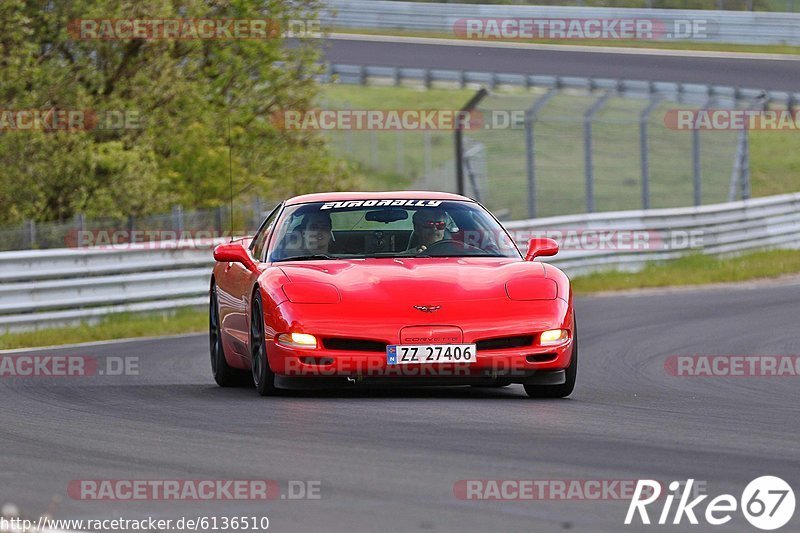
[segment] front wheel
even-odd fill
[[[577,328],[573,326],[574,330],[573,347],[570,364],[566,369],[566,382],[560,385],[524,385],[524,389],[530,398],[563,398],[568,396],[573,392],[576,380],[578,360],[578,341]]]
[[[253,381],[256,389],[261,396],[268,396],[277,394],[279,390],[274,386],[275,376],[269,366],[266,350],[264,317],[263,310],[263,306],[260,294],[257,290],[253,298],[250,334],[250,344],[251,366]]]

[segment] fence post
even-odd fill
[[[352,155],[353,151],[352,144],[353,146],[353,128],[347,128],[345,132],[345,152]],[[347,102],[344,107],[348,112],[351,110],[351,106],[349,102]]]
[[[702,205],[702,171],[701,166],[700,135],[700,131],[698,127],[699,112],[692,129],[692,152],[694,192],[694,205],[698,206]],[[711,97],[707,97],[705,102],[700,111],[707,110],[712,101]]]
[[[23,248],[27,249],[31,249],[35,247],[36,241],[36,224],[34,220],[30,219],[23,222]]]
[[[749,128],[745,125],[741,133],[739,150],[737,162],[738,163],[740,195],[743,200],[749,199],[751,195],[750,180],[750,159]],[[765,96],[754,103],[749,109],[752,111],[759,110],[763,111],[768,108],[769,98]],[[792,98],[790,95],[787,107],[792,111]]]
[[[478,104],[488,93],[485,88],[481,88],[462,108],[456,119],[454,135],[455,154],[456,190],[458,194],[464,195],[465,191],[465,186],[463,162],[463,140],[464,114],[474,109]]]
[[[586,189],[586,200],[587,212],[591,213],[595,211],[594,186],[592,147],[592,125],[595,115],[607,102],[611,94],[610,92],[605,92],[602,96],[598,98],[584,114],[583,120],[584,122],[584,154]]]
[[[650,209],[650,177],[648,125],[651,113],[660,102],[660,96],[656,95],[651,97],[650,103],[644,108],[640,115],[640,152],[642,183],[642,209]]]
[[[263,204],[262,200],[258,195],[253,200],[253,213],[251,219],[251,228],[258,228],[262,222]],[[247,232],[250,233],[250,228],[247,228]]]
[[[180,234],[184,229],[184,222],[183,209],[181,205],[177,205],[172,207],[172,222],[173,230]]]
[[[538,98],[526,112],[524,125],[525,129],[526,145],[526,164],[528,187],[528,212],[529,218],[536,218],[536,184],[535,161],[535,145],[534,124],[540,111],[558,91],[556,88],[550,88],[546,94]]]
[[[370,129],[369,132],[370,140],[370,155],[369,153],[370,161],[370,167],[377,170],[379,157],[378,156],[378,149],[377,134],[376,130]]]
[[[404,172],[404,139],[402,130],[398,130],[396,133],[397,136],[396,141],[396,173],[401,176]]]
[[[694,205],[699,207],[702,203],[702,188],[701,173],[700,150],[700,139],[699,130],[695,124],[695,126],[692,131],[692,150],[693,172]]]
[[[215,209],[215,223],[217,236],[223,236],[223,211],[222,206],[217,206]]]
[[[74,218],[75,225],[75,229],[77,233],[78,239],[80,239],[85,229],[85,215],[82,213],[77,213]]]
[[[750,162],[749,133],[749,129],[745,128],[744,135],[744,154],[742,180],[741,184],[742,184],[741,196],[743,200],[749,199],[751,195],[750,184]]]
[[[729,203],[735,201],[740,190],[743,189],[742,183],[743,179],[744,151],[745,137],[747,133],[746,127],[740,131],[737,142],[737,147],[730,181],[728,199]]]
[[[423,151],[424,171],[424,175],[426,179],[430,176],[432,169],[432,158],[431,135],[431,131],[427,129],[423,131]]]

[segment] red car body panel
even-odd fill
[[[478,344],[477,361],[464,368],[449,370],[443,365],[409,365],[422,374],[430,366],[431,375],[446,375],[452,370],[461,376],[498,376],[514,370],[522,373],[564,370],[570,363],[574,336],[559,346],[540,346],[538,336],[542,331],[559,328],[574,332],[572,294],[568,277],[551,265],[509,257],[405,257],[272,262],[256,262],[253,272],[241,263],[217,262],[212,274],[217,293],[222,339],[227,364],[234,368],[250,369],[249,328],[253,294],[259,290],[263,304],[268,364],[278,376],[343,376],[352,377],[397,375],[387,363],[385,346],[392,344]],[[396,198],[396,193],[336,193],[308,195],[287,200],[286,204],[348,200]],[[276,342],[279,333],[312,333],[319,341],[317,348],[290,348]],[[402,192],[402,198],[472,201],[457,195],[428,192]],[[500,338],[515,338],[513,347],[496,343]],[[423,312],[413,306],[440,306],[435,312]],[[250,239],[242,239],[241,244],[247,248]],[[510,299],[517,296],[542,299]],[[538,297],[536,287],[544,288]]]

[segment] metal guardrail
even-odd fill
[[[588,6],[649,8],[679,9],[685,6],[678,5],[683,2],[676,2],[672,0],[539,0],[410,0],[417,2],[463,4],[476,4],[535,5]],[[693,2],[695,9],[711,10],[756,11],[787,12],[794,12],[800,5],[794,0],[702,0]]]
[[[493,89],[499,86],[513,86],[525,88],[595,90],[607,91],[624,96],[640,97],[659,96],[672,101],[690,104],[702,104],[712,98],[718,107],[734,107],[737,103],[763,100],[763,104],[795,105],[800,104],[800,92],[792,92],[705,84],[565,76],[535,75],[442,69],[433,69],[342,64],[329,64],[325,73],[319,76],[319,81],[326,82],[336,81],[345,84],[367,85],[373,82],[387,82],[397,85],[416,83],[430,87],[434,84],[454,84],[460,87],[477,86]]]
[[[648,241],[638,250],[630,248],[625,250],[603,249],[562,250],[556,257],[545,259],[572,275],[607,269],[634,271],[642,269],[648,262],[673,259],[694,253],[718,255],[774,248],[800,248],[800,192],[778,196],[758,198],[735,202],[694,207],[585,214],[508,222],[504,225],[510,232],[545,234],[549,232],[567,234],[570,230],[574,233],[598,231],[609,233],[618,230],[647,237]]]
[[[93,321],[109,314],[124,312],[163,311],[182,307],[203,305],[207,300],[208,283],[210,279],[211,244],[201,248],[179,247],[147,248],[140,246],[103,249],[54,249],[48,250],[0,252],[0,331],[13,331]]]
[[[661,40],[670,40],[680,28],[693,23],[700,24],[706,29],[680,40],[742,44],[800,44],[800,14],[786,13],[695,10],[551,6],[457,4],[425,3],[374,0],[327,0],[319,18],[326,27],[377,30],[395,30],[422,31],[453,34],[456,22],[460,19],[506,19],[513,18],[536,19],[648,19],[658,21],[667,30]]]
[[[96,320],[105,315],[122,312],[166,311],[178,308],[206,305],[212,260],[210,246],[201,248],[121,249],[99,250],[69,249],[0,253],[0,331],[14,331]],[[675,258],[689,253],[724,254],[757,249],[800,247],[800,193],[728,203],[686,208],[587,214],[507,222],[509,231],[542,233],[546,230],[618,230],[646,232],[655,238],[650,242],[669,243],[669,236],[681,231],[699,236],[703,248],[652,245],[640,250],[564,250],[550,261],[572,275],[610,268],[633,270],[642,268],[647,262]]]

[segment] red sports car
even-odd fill
[[[555,267],[533,259],[558,253],[558,244],[550,239],[532,239],[524,257],[499,222],[476,201],[444,192],[315,193],[290,199],[273,209],[254,236],[219,245],[214,251],[215,264],[210,285],[210,345],[213,376],[221,387],[252,381],[260,395],[270,395],[287,388],[315,388],[341,384],[387,385],[392,384],[467,385],[497,387],[520,382],[531,397],[566,397],[574,390],[578,352],[572,293],[568,277]]]

